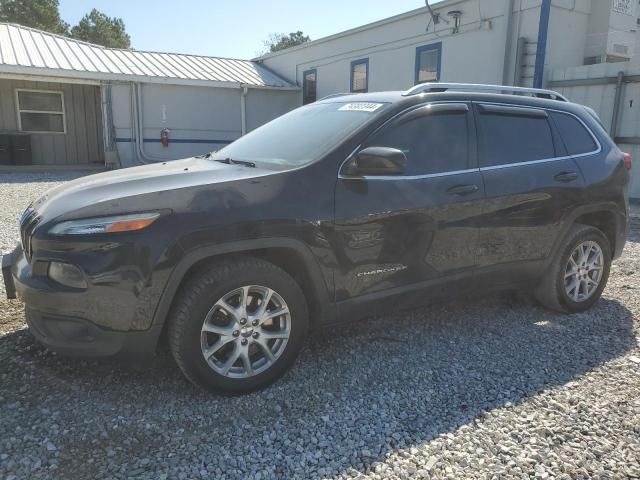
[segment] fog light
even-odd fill
[[[87,284],[83,274],[78,267],[70,264],[58,262],[50,262],[48,273],[49,278],[63,285],[73,288],[83,289],[87,288]]]

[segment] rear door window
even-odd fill
[[[595,152],[598,147],[593,137],[584,125],[577,118],[572,115],[555,111],[550,113],[553,120],[564,143],[569,155],[577,155]]]
[[[469,169],[469,112],[469,107],[465,104],[435,104],[418,108],[407,113],[382,130],[364,143],[363,147],[369,147],[374,146],[395,148],[403,151],[407,158],[405,175],[423,175],[444,173]]]
[[[556,156],[551,128],[548,119],[548,115],[544,110],[521,107],[490,105],[479,105],[478,131],[480,158],[480,167],[502,166],[510,164],[554,158]]]

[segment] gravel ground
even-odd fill
[[[0,476],[9,479],[79,478],[209,479],[328,478],[640,478],[640,294],[640,216],[622,258],[615,263],[604,297],[590,312],[571,316],[552,314],[520,298],[509,296],[437,306],[352,324],[335,338],[330,332],[310,338],[294,368],[273,387],[244,397],[218,397],[204,394],[186,382],[165,351],[149,364],[132,366],[113,361],[82,361],[58,357],[36,344],[25,330],[21,303],[0,299]],[[1,212],[0,248],[5,251],[13,247],[14,221],[29,199],[64,177],[48,178],[45,183],[36,176],[0,176],[0,203],[11,208]]]
[[[74,179],[87,174],[87,172],[33,172],[31,173],[0,173],[0,255],[6,254],[15,248],[16,244],[19,240],[18,219],[29,204],[47,190],[56,186],[68,180]],[[0,297],[5,297],[4,283],[0,281]]]

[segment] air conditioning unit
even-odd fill
[[[11,164],[10,138],[9,135],[3,134],[0,137],[0,165],[6,165]]]
[[[30,135],[26,134],[14,134],[9,136],[10,138],[10,159],[12,164],[17,165],[28,165],[32,164],[32,156]]]

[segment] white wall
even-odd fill
[[[626,12],[620,12],[613,9],[611,1],[603,1],[593,0],[592,10],[593,14],[590,19],[586,50],[586,56],[602,56],[607,55],[625,56],[625,52],[616,51],[616,46],[625,46],[628,50],[626,56],[633,57],[636,52],[637,43],[640,37],[637,33],[638,26],[636,21],[639,13],[637,2],[633,0],[630,3],[630,10]]]
[[[424,32],[431,19],[426,9],[419,9],[397,17],[391,22],[379,22],[370,28],[358,29],[347,35],[318,42],[265,57],[264,64],[289,80],[302,86],[303,71],[316,67],[318,73],[318,98],[333,93],[350,91],[350,61],[369,57],[369,91],[390,90],[400,90],[410,88],[414,83],[416,46],[443,42],[443,56],[441,80],[496,82],[502,79],[502,60],[504,56],[503,27],[504,0],[483,0],[479,6],[478,0],[464,0],[456,2],[448,2],[442,18],[452,22],[445,12],[455,9],[463,11],[460,33],[451,35],[452,24],[447,25],[443,20],[436,26],[430,25],[429,32]],[[480,13],[485,21],[480,22]]]
[[[175,85],[143,84],[142,89],[143,147],[146,155],[154,158],[170,160],[201,154],[218,149],[241,136],[242,129],[241,116],[241,89],[176,86]],[[298,99],[298,91],[272,90],[259,90],[250,88],[246,97],[247,130],[249,131],[296,107]],[[130,140],[136,137],[132,129],[131,90],[130,84],[117,84],[112,87],[112,101],[118,151],[122,165],[129,166],[137,162],[134,148],[135,144]],[[160,141],[160,133],[163,128],[170,129],[170,142],[168,147],[163,147]]]
[[[515,76],[516,46],[518,37],[525,37],[531,42],[537,41],[541,0],[515,0],[512,15],[512,28],[510,40],[506,43],[506,0],[460,0],[436,4],[434,9],[445,19],[452,21],[447,12],[453,10],[463,11],[460,33],[452,34],[452,24],[447,25],[443,20],[434,28],[432,23],[426,32],[431,17],[427,9],[423,8],[357,29],[281,52],[263,57],[264,64],[289,80],[302,86],[303,71],[316,67],[318,74],[318,97],[348,91],[350,87],[350,64],[353,60],[369,58],[369,91],[408,89],[414,84],[416,47],[442,41],[442,60],[441,81],[484,83],[503,83],[503,65],[505,48],[509,49],[508,78],[512,81]],[[556,65],[582,65],[591,5],[591,0],[553,0],[546,63],[548,67]],[[534,76],[532,68],[528,76]]]
[[[296,91],[279,91],[269,90],[249,89],[246,99],[246,117],[247,131],[249,132],[287,112],[298,106],[298,99],[299,93]]]

